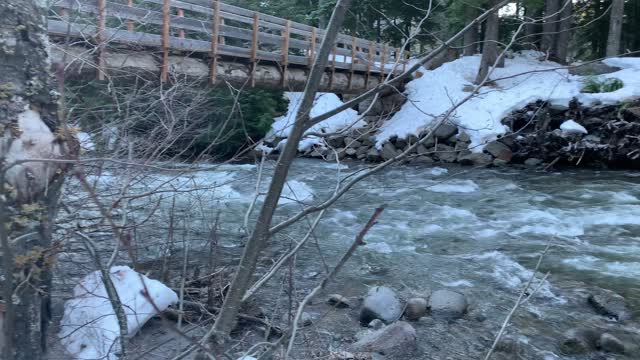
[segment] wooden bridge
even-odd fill
[[[53,62],[65,65],[67,76],[80,73],[95,72],[99,79],[136,76],[155,77],[164,82],[185,79],[192,81],[206,81],[211,84],[229,83],[240,86],[282,88],[294,91],[303,89],[310,68],[314,61],[325,33],[322,29],[211,0],[53,0],[48,19],[48,29],[53,45]],[[361,91],[376,85],[386,76],[404,72],[409,56],[397,48],[344,34],[339,34],[326,68],[321,90],[344,93]]]

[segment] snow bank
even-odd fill
[[[120,349],[118,337],[120,332],[118,322],[102,281],[102,277],[99,271],[95,271],[84,278],[74,289],[73,298],[65,303],[64,317],[61,322],[61,330],[58,336],[62,344],[73,359],[100,359],[115,360]],[[176,293],[158,281],[149,279],[126,266],[115,266],[110,269],[110,276],[122,303],[127,317],[128,332],[126,336],[131,337],[153,316],[157,313],[156,308],[162,311],[179,300]],[[155,306],[142,294],[147,291]]]
[[[569,119],[561,124],[560,128],[564,134],[588,134],[588,131],[584,127],[573,120]]]
[[[359,128],[364,126],[365,122],[358,119],[358,114],[356,110],[348,109],[334,116],[311,127],[306,133],[331,133],[340,131],[349,128]],[[289,136],[302,100],[302,93],[296,92],[286,92],[285,95],[289,102],[288,113],[284,116],[276,118],[272,128],[272,134],[278,137],[285,138]],[[343,104],[343,103],[334,93],[317,93],[314,104],[310,113],[311,117],[318,116]],[[304,138],[299,145],[299,151],[306,151],[314,145],[325,147],[322,137],[310,136]]]
[[[598,103],[610,104],[617,103],[627,98],[640,95],[640,58],[613,58],[605,61],[608,65],[621,67],[622,70],[601,76],[605,78],[618,78],[624,81],[624,87],[616,91],[608,93],[588,94],[581,93],[584,77],[571,75],[558,64],[550,61],[539,61],[540,53],[529,51],[525,51],[506,61],[505,67],[496,69],[491,76],[492,79],[505,79],[496,81],[495,85],[482,87],[479,95],[459,107],[452,117],[452,121],[459,126],[460,130],[469,133],[472,142],[471,147],[474,151],[481,151],[483,144],[496,139],[497,135],[503,134],[508,130],[500,121],[509,113],[537,100],[547,100],[554,104],[566,106],[572,97],[576,97],[586,105]],[[434,70],[424,70],[423,76],[410,82],[406,91],[409,101],[389,121],[384,124],[376,138],[376,145],[379,149],[388,139],[394,136],[405,138],[410,135],[417,135],[453,105],[470,94],[466,91],[475,79],[480,62],[480,55],[459,58],[452,62],[446,63]]]

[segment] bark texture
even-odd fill
[[[569,46],[571,34],[570,31],[572,23],[572,18],[573,6],[572,2],[568,2],[564,7],[561,12],[559,25],[558,30],[559,32],[556,39],[554,55],[555,55],[555,59],[552,59],[562,64],[566,64],[569,50]]]
[[[543,25],[543,33],[541,45],[541,51],[547,53],[549,58],[555,58],[555,54],[559,25],[558,21],[560,17],[559,11],[561,7],[561,0],[546,0],[545,5],[545,10],[544,14],[545,18]]]
[[[621,42],[622,28],[624,13],[624,0],[613,0],[612,3],[610,21],[607,43],[606,52],[607,57],[615,56],[619,54],[621,49]]]
[[[499,12],[494,12],[486,19],[485,33],[481,63],[475,82],[477,85],[486,77],[489,71],[489,68],[495,64],[498,57],[499,22]],[[500,1],[493,0],[488,4],[492,7],[498,4]]]
[[[463,53],[464,56],[469,56],[473,55],[477,53],[479,35],[478,37],[478,26],[464,33],[463,44],[464,48]],[[475,19],[479,14],[479,10],[472,6],[467,6],[465,10],[465,22],[469,23]]]
[[[60,129],[58,121],[58,98],[50,71],[46,25],[46,2],[35,0],[1,0],[0,5],[0,102],[0,155],[1,160],[0,179],[0,222],[0,239],[2,255],[2,298],[6,311],[3,321],[4,346],[2,352],[2,359],[45,359],[47,331],[50,320],[50,301],[51,271],[56,252],[51,240],[52,226],[63,177],[64,166],[45,162],[23,162],[27,159],[59,159],[75,152],[77,145],[69,131]]]

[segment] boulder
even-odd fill
[[[447,122],[441,124],[435,131],[433,135],[440,140],[444,140],[449,138],[454,135],[458,133],[458,128],[457,126]]]
[[[463,132],[458,134],[457,139],[458,142],[469,143],[471,142],[470,136],[465,132]]]
[[[345,145],[349,148],[358,148],[362,146],[362,143],[358,140],[355,139],[351,137],[347,137],[344,139]]]
[[[350,304],[349,300],[345,297],[341,295],[337,294],[331,294],[328,299],[327,302],[328,304],[337,308],[349,308]]]
[[[366,155],[366,158],[368,161],[375,162],[380,160],[380,154],[378,150],[374,148],[370,148]]]
[[[542,160],[537,158],[529,158],[524,161],[524,165],[530,167],[536,167],[542,163]]]
[[[383,160],[388,160],[393,158],[399,154],[399,150],[398,152],[395,147],[391,142],[386,142],[383,146],[381,151],[380,154]]]
[[[403,149],[408,145],[407,140],[399,138],[395,140],[395,147],[399,149]]]
[[[468,305],[465,295],[460,293],[448,290],[437,290],[431,294],[429,301],[429,306],[433,316],[451,318],[459,318],[463,316],[467,309]]]
[[[464,155],[461,154],[457,160],[460,164],[464,165],[473,166],[485,166],[491,164],[492,160],[491,156],[483,153],[471,153]]]
[[[427,156],[416,156],[411,159],[411,163],[414,164],[427,165],[431,165],[435,162],[431,157]]]
[[[595,310],[599,314],[610,317],[619,321],[631,320],[631,313],[627,306],[624,298],[620,295],[605,289],[598,289],[590,294],[588,298],[588,302]]]
[[[560,346],[560,350],[563,354],[568,355],[584,354],[589,352],[595,350],[596,344],[600,336],[596,330],[590,329],[581,329],[575,328],[566,332]]]
[[[512,150],[506,145],[498,141],[494,141],[487,144],[484,148],[484,152],[490,154],[494,157],[503,161],[510,162],[513,156]]]
[[[495,158],[492,163],[494,167],[504,167],[508,165],[508,162],[501,159]]]
[[[428,307],[428,303],[426,299],[422,298],[410,298],[407,302],[405,309],[404,315],[406,319],[413,321],[417,321],[418,320],[427,313]]]
[[[386,323],[390,323],[399,319],[402,314],[402,305],[394,290],[384,286],[377,286],[370,289],[364,300],[360,313],[360,322],[365,325],[370,323],[373,319],[380,319]]]
[[[585,76],[589,76],[606,74],[616,72],[621,70],[621,68],[610,66],[602,62],[591,62],[583,65],[578,66],[569,68],[569,73],[573,75]]]
[[[312,325],[313,321],[313,317],[308,313],[307,312],[303,312],[301,315],[300,319],[299,324],[300,325],[304,327]]]
[[[398,111],[406,101],[406,96],[400,93],[395,92],[391,95],[380,98],[381,108],[382,106],[382,112],[386,114]]]
[[[371,97],[367,99],[358,104],[358,110],[359,114],[371,116],[378,115],[382,114],[383,110],[383,109],[382,105],[380,101],[376,101],[370,109],[369,108],[374,98],[375,97]],[[369,111],[366,110],[369,109]]]
[[[333,148],[339,148],[344,146],[344,137],[340,136],[331,136],[325,139],[325,140],[328,146],[332,147]]]
[[[347,148],[345,151],[346,155],[352,157],[357,155],[358,151],[357,149],[353,148]]]
[[[376,330],[380,329],[385,326],[385,325],[383,321],[379,319],[374,319],[367,325],[368,327],[373,329]]]
[[[419,154],[428,154],[430,152],[427,147],[423,144],[419,144],[416,148],[416,153]]]
[[[624,354],[626,349],[624,343],[613,335],[609,333],[603,333],[600,337],[597,343],[598,347],[604,351],[612,353]]]
[[[436,152],[435,156],[442,162],[451,163],[455,162],[457,158],[457,154],[454,148],[450,146],[442,144],[438,144],[436,147]]]
[[[387,355],[396,355],[406,353],[415,347],[416,341],[416,330],[407,322],[400,321],[393,324],[386,326],[367,335],[349,347],[349,351],[360,352],[370,352],[381,353]]]

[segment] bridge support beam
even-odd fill
[[[308,75],[309,69],[290,66],[286,72],[276,64],[266,64],[258,63],[254,71],[251,63],[233,62],[221,58],[216,65],[215,85],[229,83],[237,87],[245,86],[250,87],[253,75],[256,87],[274,89],[283,89],[283,83],[288,85],[285,90],[292,91],[303,91]],[[138,77],[156,81],[162,65],[158,58],[150,54],[140,53],[119,53],[112,51],[105,53],[105,73],[114,80]],[[211,76],[210,63],[205,59],[170,55],[168,59],[167,71],[168,75],[168,81],[188,81],[206,86]],[[349,72],[341,72],[337,71],[332,75],[331,69],[327,69],[319,91],[339,93],[360,93],[379,84],[377,77],[370,77],[367,82],[367,74],[353,73],[352,79]],[[52,49],[52,62],[59,65],[64,59],[67,72],[65,77],[84,76],[95,73],[95,61],[91,54],[86,48],[78,47],[70,47],[66,49],[67,54],[63,57],[63,49],[54,45]],[[283,72],[288,78],[283,82]]]

